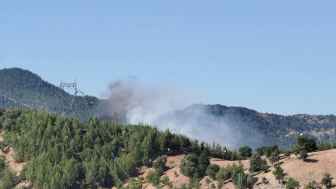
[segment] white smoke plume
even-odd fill
[[[172,87],[159,87],[142,84],[139,81],[133,80],[114,81],[109,87],[108,98],[110,105],[110,113],[115,114],[119,114],[125,115],[126,122],[133,124],[141,123],[150,124],[154,124],[155,120],[162,115],[180,109],[182,109],[193,103],[191,96],[187,96],[185,92],[179,91]]]
[[[122,115],[123,118],[127,123],[134,124],[142,123],[152,125],[162,130],[168,129],[173,132],[185,135],[192,138],[209,143],[213,143],[213,142],[235,148],[247,142],[239,129],[232,124],[228,125],[225,120],[210,114],[201,108],[193,108],[192,104],[199,102],[200,98],[185,91],[172,87],[146,85],[136,80],[124,80],[111,83],[108,91],[109,111],[111,115]],[[188,113],[188,110],[193,111]],[[257,133],[253,135],[256,137]]]

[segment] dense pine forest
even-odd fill
[[[217,145],[211,146],[191,140],[181,135],[172,134],[168,131],[162,132],[155,128],[144,125],[121,125],[110,122],[100,121],[96,119],[92,119],[82,124],[78,119],[66,118],[45,112],[28,110],[2,110],[0,114],[0,126],[4,133],[4,137],[6,142],[1,144],[2,149],[8,145],[14,148],[16,152],[15,160],[19,162],[28,162],[22,174],[20,179],[32,181],[35,187],[43,189],[60,188],[93,188],[102,187],[121,186],[125,180],[133,176],[137,176],[138,169],[142,166],[152,166],[153,161],[165,155],[184,153],[202,154],[207,158],[211,156],[230,159],[238,159],[239,155],[224,148]],[[204,166],[202,175],[207,167]]]
[[[253,188],[258,180],[254,175],[274,169],[273,173],[279,182],[287,184],[292,182],[284,180],[285,176],[280,166],[280,160],[294,154],[303,161],[309,161],[308,157],[310,152],[335,148],[335,144],[327,143],[318,143],[312,138],[300,136],[291,151],[283,151],[276,146],[263,147],[254,150],[248,146],[242,146],[236,152],[215,144],[211,145],[192,140],[182,135],[173,134],[169,130],[161,131],[154,127],[146,125],[124,125],[92,118],[86,122],[82,122],[76,118],[65,117],[43,111],[23,109],[0,110],[0,126],[3,139],[0,143],[1,151],[5,153],[10,148],[15,150],[14,159],[16,163],[25,162],[23,171],[15,175],[8,167],[7,163],[4,159],[0,159],[0,188],[8,189],[13,188],[22,182],[30,182],[34,188],[43,189],[109,188],[113,187],[131,189],[141,189],[142,185],[138,179],[142,168],[146,167],[153,169],[145,179],[159,189],[162,185],[167,186],[172,184],[167,177],[163,175],[167,168],[167,156],[184,155],[179,167],[181,174],[191,179],[190,183],[181,187],[186,189],[199,188],[201,179],[208,178],[208,182],[217,182],[217,188],[222,188],[223,184],[231,180],[237,189]],[[220,167],[210,162],[211,157],[223,160],[249,160],[249,170],[245,170],[241,163],[230,166]]]

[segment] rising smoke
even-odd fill
[[[223,119],[217,116],[211,114],[202,108],[197,108],[202,106],[191,106],[200,100],[200,98],[185,91],[177,89],[173,87],[162,87],[146,85],[136,80],[124,80],[122,81],[117,81],[110,84],[108,92],[109,111],[112,116],[122,117],[122,120],[131,124],[136,124],[140,123],[152,125],[162,130],[168,129],[173,132],[185,135],[192,138],[209,143],[217,143],[231,147],[236,147],[247,142],[239,129],[230,123],[230,125]]]
[[[169,112],[172,112],[176,110],[182,109],[193,103],[191,96],[187,96],[185,92],[179,91],[172,87],[160,87],[147,85],[143,84],[138,81],[134,80],[125,80],[121,81],[117,81],[110,84],[109,89],[108,95],[110,112],[113,115],[122,115],[127,123],[135,124],[139,123],[150,124],[154,124],[156,119]]]

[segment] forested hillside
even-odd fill
[[[1,147],[4,151],[8,145],[15,150],[15,160],[18,162],[28,162],[19,180],[30,180],[38,189],[79,188],[89,188],[119,186],[127,179],[133,176],[137,176],[139,170],[142,165],[151,166],[154,160],[164,155],[187,153],[194,153],[198,154],[203,153],[216,157],[232,159],[237,159],[238,155],[219,146],[210,146],[193,141],[181,135],[176,135],[169,132],[170,131],[160,132],[155,128],[143,125],[121,125],[100,121],[96,119],[91,119],[87,122],[81,124],[78,119],[67,118],[44,112],[27,110],[9,110],[0,112],[0,127],[4,134],[4,143],[1,143]]]
[[[259,148],[254,151],[249,146],[241,146],[238,151],[232,151],[219,145],[210,145],[192,140],[182,135],[176,135],[168,131],[160,131],[154,127],[143,125],[122,125],[111,122],[91,119],[86,122],[81,122],[75,118],[70,118],[35,110],[12,109],[10,110],[0,110],[0,188],[9,189],[16,187],[21,188],[56,189],[109,188],[116,187],[122,189],[176,188],[180,189],[209,188],[230,188],[243,189],[279,187],[284,186],[298,188],[299,183],[296,179],[305,184],[310,184],[308,178],[311,172],[305,171],[298,174],[292,164],[301,164],[300,169],[314,169],[319,174],[314,176],[315,180],[323,178],[322,182],[316,184],[330,186],[333,177],[327,175],[323,177],[324,173],[318,170],[325,165],[334,164],[334,151],[321,152],[317,151],[335,148],[335,143],[325,144],[318,143],[312,138],[305,136],[298,137],[296,143],[290,151],[284,151],[276,146],[269,146],[265,143],[266,147]],[[324,168],[327,173],[336,174],[332,168]],[[325,159],[323,154],[329,155]]]

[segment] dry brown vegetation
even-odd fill
[[[285,158],[280,161],[281,165],[285,172],[287,177],[291,177],[299,181],[302,189],[306,185],[311,181],[320,182],[322,178],[325,173],[329,173],[333,178],[336,178],[336,149],[330,150],[311,153],[309,155],[308,161],[303,161],[299,159],[293,155]],[[172,183],[174,188],[178,188],[185,184],[186,185],[189,183],[190,179],[182,175],[179,169],[180,164],[182,159],[183,159],[184,155],[179,155],[175,156],[169,156],[167,161],[167,165],[169,168],[162,177],[167,176]],[[277,189],[284,188],[284,186],[281,186],[275,179],[272,173],[273,168],[271,168],[269,172],[265,173],[261,173],[257,175],[258,181],[254,188],[259,189]],[[249,168],[249,160],[239,161],[230,161],[218,159],[211,159],[211,163],[224,167],[235,164],[242,164],[247,172]],[[218,182],[214,181],[207,177],[205,177],[200,183],[202,189],[210,189],[212,185],[217,186]],[[227,181],[221,189],[234,189],[235,187],[231,181]],[[155,187],[148,183],[144,182],[143,189],[155,189]],[[151,169],[146,169],[141,176],[145,181],[146,174]],[[267,184],[262,183],[262,178],[266,178],[269,183]],[[170,188],[166,186],[165,188]]]

